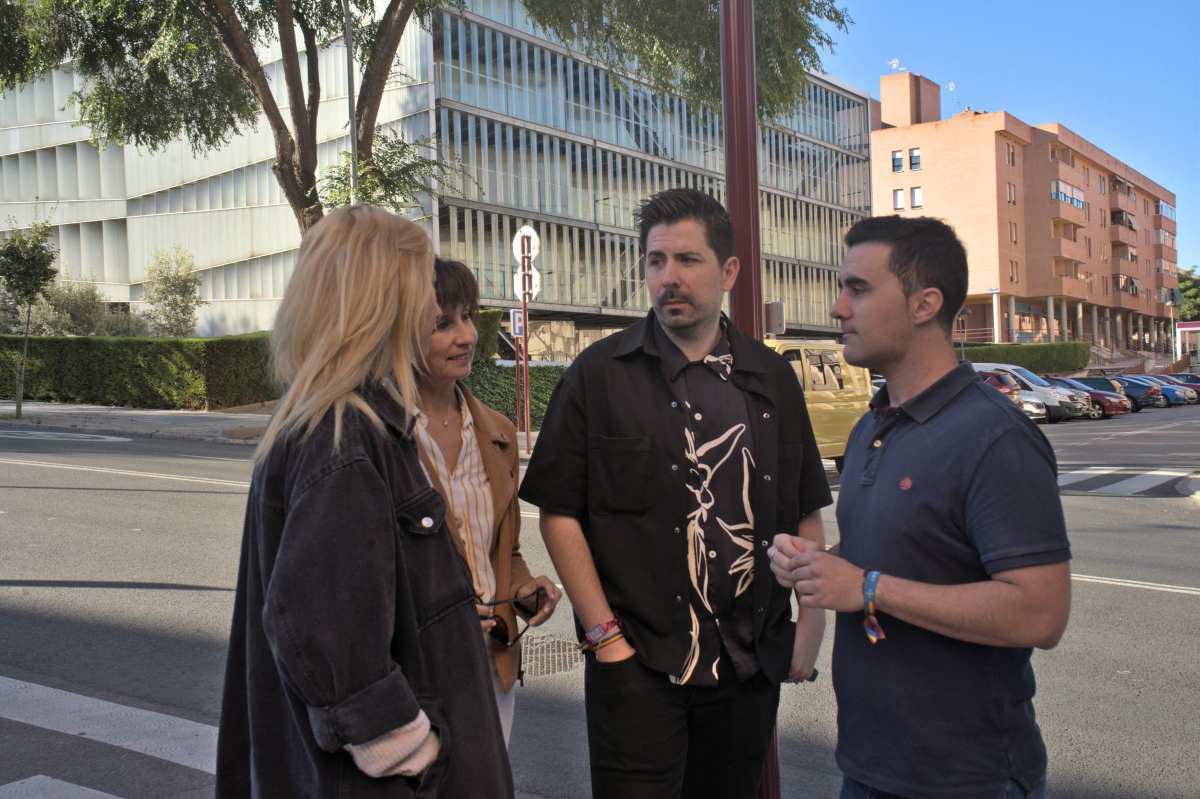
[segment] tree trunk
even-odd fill
[[[31,322],[32,302],[27,307],[22,356],[17,361],[15,388],[15,419],[21,419],[22,417],[25,367],[28,355],[28,346]]]

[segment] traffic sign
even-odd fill
[[[512,338],[524,338],[524,322],[521,310],[515,308],[510,310],[510,330]]]
[[[530,277],[529,288],[529,299],[536,299],[541,289],[541,276],[540,272],[537,268],[530,265],[529,273]],[[522,298],[522,272],[518,269],[513,275],[513,295],[518,300]]]
[[[530,225],[526,225],[518,230],[512,241],[512,250],[515,258],[519,264],[522,257],[526,253],[523,247],[523,238],[529,237],[528,252],[529,258],[537,258],[540,253],[540,239],[536,231]]]

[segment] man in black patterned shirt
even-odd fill
[[[805,611],[794,623],[789,596],[771,575],[766,548],[776,532],[796,533],[818,545],[824,542],[819,510],[832,502],[799,384],[789,363],[729,325],[719,309],[738,272],[729,217],[722,205],[699,191],[678,188],[651,197],[639,211],[640,236],[653,309],[643,321],[586,349],[566,373],[552,397],[520,495],[541,509],[543,537],[574,607],[579,635],[588,650],[585,685],[593,796],[625,799],[710,796],[732,799],[755,796],[774,725],[781,680],[811,675],[823,633],[823,613]]]

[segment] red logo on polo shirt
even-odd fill
[[[913,485],[913,481],[911,477],[905,477],[899,481],[899,488],[903,491],[907,491],[911,489]]]

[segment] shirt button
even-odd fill
[[[430,517],[423,517],[420,522],[422,527],[427,529],[433,527],[433,519]]]
[[[876,448],[878,448],[882,446],[882,441],[878,439],[876,439],[875,441],[874,439],[872,446]]]
[[[761,546],[763,547],[767,547],[769,546],[769,542],[765,539],[760,541]]]
[[[715,550],[709,550],[708,555],[709,559],[714,559],[718,556]]]
[[[702,414],[698,412],[694,414],[694,418],[697,422],[698,421],[702,420]]]
[[[677,464],[672,464],[670,468],[672,469],[670,470],[674,472],[678,471],[678,467],[679,468]]]
[[[677,526],[675,527],[674,528],[674,533],[676,534],[680,534],[681,532],[681,528]]]
[[[720,625],[720,620],[719,618],[715,618],[714,621],[715,625],[719,627]]]
[[[673,408],[677,408],[678,406],[678,402],[676,401],[672,401],[671,403],[671,407]]]
[[[770,420],[771,416],[769,412],[764,412],[761,417],[765,420]]]
[[[765,475],[764,476],[764,480],[768,482],[772,481],[771,475],[767,474]]]
[[[675,600],[678,604],[682,602],[682,596],[677,594],[676,596],[675,594]]]

